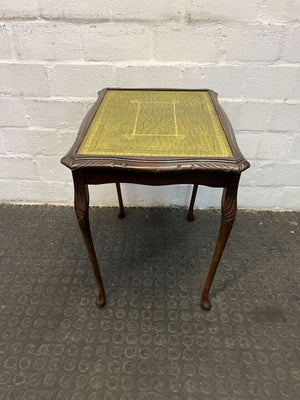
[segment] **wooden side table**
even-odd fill
[[[97,307],[105,306],[105,293],[89,226],[89,199],[88,184],[116,183],[119,205],[119,218],[125,217],[120,186],[122,182],[151,185],[194,184],[193,191],[187,219],[193,220],[193,209],[198,185],[205,185],[213,187],[223,187],[221,224],[217,242],[201,298],[201,307],[206,310],[210,309],[209,291],[221,257],[232,228],[237,210],[237,195],[240,173],[250,166],[238,148],[230,122],[218,102],[216,93],[211,90],[121,89],[108,88],[99,92],[98,99],[87,114],[82,123],[76,140],[67,155],[61,159],[62,163],[72,170],[75,194],[75,210],[78,221],[93,268],[98,287]]]

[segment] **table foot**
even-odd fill
[[[117,216],[118,216],[119,219],[121,219],[125,218],[125,214],[124,210],[120,210]]]
[[[106,302],[105,295],[98,295],[95,301],[95,304],[97,308],[103,308],[101,307],[105,306]]]
[[[201,305],[202,309],[205,309],[203,310],[209,311],[211,308],[211,303],[209,299],[207,298],[209,297],[206,297],[202,296],[201,301]]]
[[[195,219],[194,214],[193,216],[193,211],[190,213],[189,211],[187,219],[190,221],[194,221]]]

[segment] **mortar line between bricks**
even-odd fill
[[[76,128],[60,127],[51,127],[47,128],[42,126],[36,125],[32,125],[30,126],[0,126],[0,131],[12,129],[14,130],[31,131],[35,132],[37,130],[47,133],[49,132],[68,133],[72,134],[77,130]],[[281,133],[285,135],[290,135],[295,136],[300,134],[300,129],[299,131],[291,130],[276,130],[272,129],[268,130],[264,129],[248,129],[250,130],[241,129],[243,130],[235,129],[235,133],[239,135],[246,135],[250,133],[257,134],[261,134],[262,132],[270,134],[274,134],[276,135]]]
[[[300,22],[297,20],[275,20],[256,18],[249,21],[231,18],[217,18],[213,19],[203,18],[192,18],[186,15],[173,17],[155,19],[151,18],[119,18],[115,16],[91,18],[61,17],[48,17],[40,15],[32,17],[8,17],[6,18],[2,16],[0,19],[0,23],[30,22],[45,23],[49,22],[58,23],[74,24],[74,23],[82,25],[94,23],[94,24],[99,23],[99,24],[106,23],[125,23],[130,24],[134,23],[147,25],[171,23],[179,23],[182,25],[194,25],[199,24],[203,25],[226,24],[234,24],[255,26],[262,25],[270,25],[274,26],[289,25],[294,25],[298,26]]]
[[[139,60],[135,59],[131,60],[117,60],[109,61],[77,59],[73,60],[65,59],[67,60],[51,60],[43,59],[39,60],[35,59],[23,59],[11,58],[9,59],[0,59],[0,64],[36,65],[57,66],[71,65],[78,66],[111,66],[123,68],[136,66],[139,67],[145,66],[158,67],[164,66],[171,67],[196,67],[200,68],[203,67],[222,68],[226,67],[230,68],[235,67],[251,67],[282,68],[295,68],[300,67],[300,62],[288,62],[280,59],[275,61],[237,61],[233,60],[218,62],[201,62],[185,60],[187,61],[168,61],[156,59]]]
[[[43,97],[39,96],[30,96],[10,95],[0,95],[0,99],[18,99],[22,98],[22,100],[27,101],[27,100],[31,101],[52,102],[65,102],[86,103],[95,101],[96,94],[95,92],[95,97],[76,97],[68,96],[64,97],[60,96],[47,96]],[[281,99],[271,99],[257,98],[235,97],[230,98],[224,97],[219,97],[219,102],[242,103],[258,103],[277,104],[281,104],[296,105],[300,104],[300,99],[287,99],[289,100]],[[185,88],[188,90],[190,88]],[[152,89],[155,90],[155,88]]]

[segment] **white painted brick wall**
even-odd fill
[[[63,138],[67,137],[66,131],[60,132],[56,129],[34,128],[30,127],[28,128],[3,128],[1,132],[1,136],[3,143],[3,148],[5,149],[5,153],[11,156],[15,154],[22,154],[36,156],[40,155],[47,156],[52,156],[54,155],[59,156],[59,147],[63,152],[66,145],[61,143]],[[74,132],[71,133],[74,137]]]
[[[109,22],[111,23],[93,24],[87,24],[81,27],[81,31],[83,48],[83,59],[90,61],[115,61],[138,60],[148,60],[152,55],[152,35],[151,26],[133,23],[122,23],[124,22],[115,23]]]
[[[247,22],[250,20],[255,20],[258,13],[259,7],[263,1],[257,0],[250,0],[247,5],[242,1],[231,1],[209,0],[191,0],[187,2],[187,12],[189,17],[193,20],[206,20],[210,21],[214,20],[219,21],[243,21]]]
[[[300,123],[300,102],[296,103],[276,103],[272,104],[272,110],[270,123],[268,125],[270,130],[279,131],[299,131]]]
[[[156,20],[172,18],[177,19],[184,15],[185,11],[185,0],[151,0],[151,2],[144,1],[138,0],[129,0],[123,1],[115,0],[111,0],[111,8],[112,16],[117,19],[125,19],[152,20],[156,21]]]
[[[0,93],[5,95],[30,96],[39,96],[48,97],[50,93],[48,78],[45,66],[36,64],[24,64],[14,63],[10,64],[6,63],[0,63]]]
[[[0,14],[1,18],[13,19],[22,18],[27,18],[25,17],[31,18],[38,17],[38,13],[37,0],[0,0]]]
[[[86,97],[95,97],[96,92],[95,88],[111,87],[115,87],[115,67],[112,65],[97,65],[75,64],[60,64],[49,68],[49,78],[52,96],[67,97],[82,97],[83,92]]]
[[[298,63],[300,62],[300,26],[292,26],[289,30],[287,35],[286,44],[286,45],[283,51],[283,59],[284,59],[289,62],[293,62]]]
[[[292,160],[295,160],[300,161],[300,134],[297,135],[297,134],[292,137],[290,146],[288,152],[287,156]]]
[[[40,0],[39,3],[40,15],[42,18],[53,19],[77,19],[81,20],[88,19],[92,20],[105,19],[109,19],[109,1],[105,0],[70,0],[66,1],[58,0]]]
[[[243,97],[246,92],[248,98],[269,99],[285,99],[289,98],[300,99],[300,79],[299,68],[295,65],[284,66],[276,65],[267,66],[242,64],[244,65],[210,65],[185,68],[182,74],[182,86],[190,88],[203,87],[212,87],[224,97]],[[233,81],[238,81],[240,84],[233,85]],[[289,84],[293,81],[293,85]]]
[[[141,65],[137,66],[132,65],[128,66],[122,67],[117,67],[116,72],[116,82],[118,87],[126,87],[130,86],[135,87],[175,87],[180,87],[180,79],[181,71],[179,67],[175,66],[158,65],[154,66],[147,66]]]
[[[278,60],[285,35],[285,24],[280,24],[272,25],[269,23],[256,24],[227,23],[223,29],[223,43],[226,59],[229,61],[245,61],[258,62],[256,61],[270,62]]]
[[[170,61],[195,62],[215,62],[218,60],[221,37],[221,27],[215,24],[192,24],[172,23],[170,24],[163,24],[160,26],[154,26],[153,51],[153,56],[155,60]]]
[[[17,157],[11,156],[1,156],[0,161],[1,178],[22,179],[29,179],[29,180],[38,178],[37,168],[36,164],[33,159],[29,156],[21,156]]]
[[[82,46],[79,33],[81,27],[71,23],[64,22],[42,21],[26,21],[22,22],[18,21],[11,24],[11,29],[15,37],[17,55],[19,60],[34,60],[35,62],[41,60],[76,60],[81,59],[82,51]]]
[[[82,103],[72,101],[42,100],[36,100],[26,99],[24,102],[28,123],[32,126],[40,126],[44,128],[72,127],[74,128],[79,126],[84,116],[84,107]]]
[[[299,0],[283,0],[279,1],[269,0],[261,1],[261,5],[259,9],[259,18],[263,20],[276,21],[284,21],[286,22],[299,21],[300,17],[300,4]]]
[[[88,108],[96,98],[97,91],[106,86],[141,87],[212,88],[218,92],[221,103],[228,114],[236,131],[237,139],[243,153],[250,160],[252,167],[242,175],[239,197],[239,207],[260,208],[300,209],[300,0],[254,0],[248,3],[237,0],[168,0],[164,1],[128,0],[0,0],[0,201],[73,203],[73,192],[71,173],[58,162],[73,142],[80,123]],[[190,186],[154,187],[123,185],[125,205],[187,205],[191,192]],[[116,205],[117,201],[114,184],[91,187],[91,203],[99,205]],[[221,190],[203,187],[199,191],[196,207],[219,206]]]
[[[9,60],[12,56],[12,50],[10,42],[9,33],[9,32],[4,22],[0,23],[0,41],[1,45],[0,52],[0,59],[5,59]]]
[[[21,99],[17,98],[13,98],[4,96],[5,97],[0,97],[0,127],[17,126],[26,126],[27,122],[25,116],[24,107]]]

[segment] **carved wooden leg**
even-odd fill
[[[75,211],[82,234],[89,256],[92,265],[98,288],[98,296],[95,302],[97,307],[101,308],[106,302],[104,289],[101,274],[99,268],[93,243],[90,229],[89,220],[89,196],[88,187],[85,183],[83,173],[80,171],[73,171],[73,175],[75,195],[74,206],[75,204]]]
[[[195,220],[193,212],[194,205],[198,188],[198,185],[195,184],[193,187],[193,189],[190,204],[188,212],[188,220],[193,221]]]
[[[237,196],[238,182],[230,186],[224,188],[222,198],[222,211],[221,224],[218,239],[205,284],[201,299],[201,305],[204,310],[210,310],[211,306],[209,299],[209,293],[215,274],[223,252],[231,231],[235,218],[237,210]]]
[[[117,182],[116,185],[118,197],[119,205],[119,209],[118,218],[120,218],[120,219],[125,217],[125,215],[123,203],[120,184],[121,183]]]

